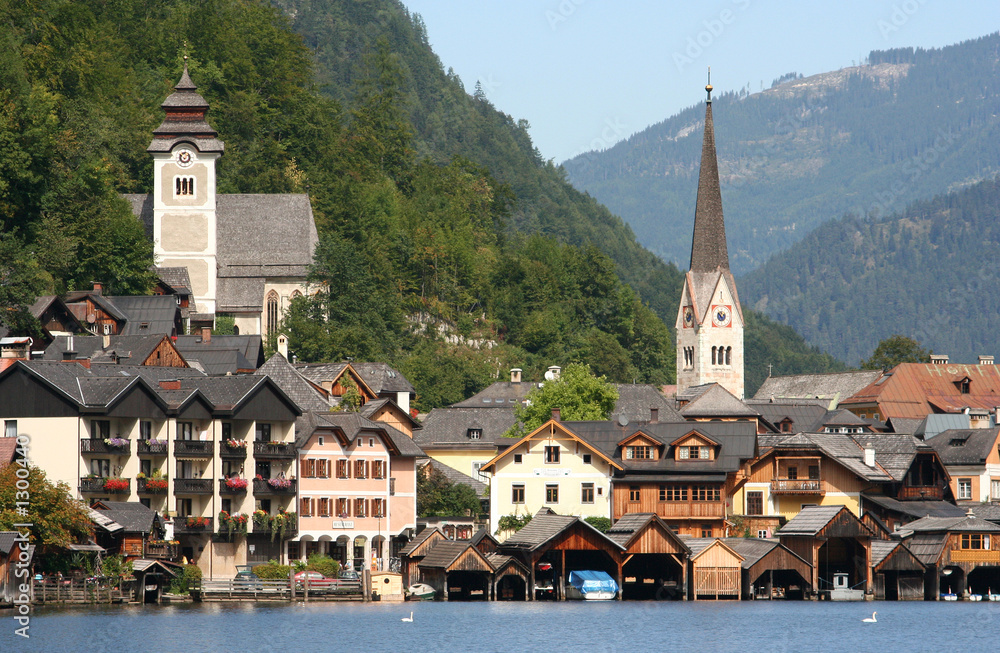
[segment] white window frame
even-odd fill
[[[958,491],[958,500],[972,500],[972,478],[960,478],[957,483]]]

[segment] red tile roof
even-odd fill
[[[931,413],[958,413],[967,407],[991,410],[1000,405],[1000,366],[967,364],[934,364],[904,363],[897,366],[851,397],[840,403],[843,408],[851,408],[858,405],[878,403],[882,418],[922,418]],[[961,392],[961,380],[969,378],[969,391],[966,395]]]

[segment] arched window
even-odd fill
[[[279,298],[277,293],[273,290],[267,295],[266,302],[266,333],[270,334],[277,331],[279,319]]]
[[[727,365],[731,365],[731,360],[732,348],[731,346],[726,348],[725,359],[725,364]]]
[[[711,361],[713,365],[715,365],[717,361],[717,347],[713,346],[711,350]]]
[[[192,176],[177,176],[175,179],[175,185],[174,192],[175,196],[195,196],[195,178]]]

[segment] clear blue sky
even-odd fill
[[[749,87],[754,93],[777,77],[792,71],[808,75],[839,69],[861,61],[871,50],[898,47],[940,47],[1000,30],[1000,2],[993,0],[842,0],[836,2],[739,0],[674,1],[632,0],[402,0],[409,10],[423,16],[432,46],[446,68],[454,68],[470,93],[479,79],[493,105],[517,119],[528,119],[533,140],[545,158],[561,161],[581,152],[606,147],[701,100],[708,65],[717,92]]]

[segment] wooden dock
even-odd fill
[[[342,580],[338,582],[335,588],[324,586],[309,586],[287,580],[204,580],[190,590],[194,600],[200,602],[229,602],[352,601],[366,601],[371,599],[364,590],[362,582]]]
[[[33,581],[34,592],[33,603],[38,604],[71,604],[120,603],[127,602],[126,595],[121,584],[112,585],[89,579],[69,580],[46,579]]]

